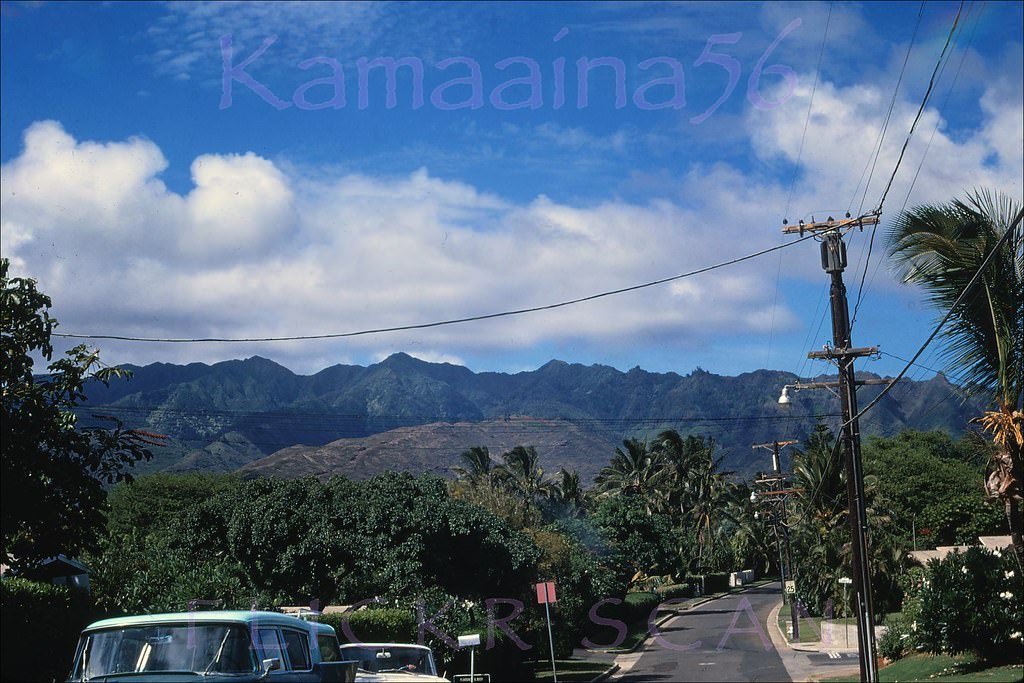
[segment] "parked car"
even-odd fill
[[[341,659],[356,661],[358,667],[355,678],[356,683],[369,683],[403,681],[410,683],[440,683],[448,680],[439,674],[430,648],[422,645],[389,643],[352,643],[341,645]]]
[[[81,634],[69,681],[167,681],[242,682],[257,681],[281,683],[354,681],[356,663],[342,661],[336,634],[331,626],[278,613],[253,611],[208,611],[133,616],[102,620],[89,625]]]

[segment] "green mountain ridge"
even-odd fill
[[[767,467],[762,454],[752,452],[751,444],[806,436],[819,418],[837,429],[840,401],[828,390],[792,392],[793,404],[787,408],[776,403],[782,386],[798,382],[792,373],[761,369],[730,378],[698,369],[686,375],[648,372],[637,367],[625,372],[604,365],[585,366],[554,360],[533,371],[513,373],[475,372],[457,365],[426,362],[400,352],[370,366],[334,365],[306,377],[262,357],[206,364],[129,366],[133,378],[106,386],[95,382],[87,388],[88,402],[81,412],[84,424],[97,415],[113,415],[128,425],[169,435],[173,444],[139,470],[273,471],[277,476],[300,476],[282,461],[272,468],[247,466],[286,448],[294,457],[299,446],[315,450],[342,441],[332,452],[371,447],[374,436],[401,429],[385,452],[375,452],[372,468],[422,470],[435,467],[416,454],[416,438],[424,440],[421,449],[434,448],[446,464],[470,446],[504,447],[500,432],[513,417],[556,421],[539,431],[520,430],[515,437],[537,447],[547,472],[568,464],[586,474],[605,465],[623,438],[650,436],[665,428],[713,437],[721,448],[726,468],[745,476]],[[939,429],[957,437],[982,410],[940,374],[926,381],[903,380],[860,421],[863,435],[891,435],[908,428],[925,431]],[[859,405],[865,406],[883,387],[866,385],[858,390]],[[442,425],[477,425],[489,426],[494,438],[475,428],[459,431]],[[352,477],[360,473],[359,465],[340,468]],[[318,468],[302,465],[304,474]],[[549,438],[558,431],[561,440]]]

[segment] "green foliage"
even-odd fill
[[[649,511],[647,502],[642,495],[628,493],[601,500],[592,516],[592,522],[601,532],[613,550],[607,560],[609,565],[621,579],[631,583],[638,574],[662,574],[672,571],[674,566],[675,552],[672,541],[672,523],[667,515]]]
[[[345,613],[334,613],[321,615],[320,621],[331,625],[335,630],[341,642],[350,642],[348,631],[360,642],[379,642],[416,643],[418,627],[413,611],[409,609],[371,606],[367,608]]]
[[[893,514],[894,521],[910,535],[911,527],[917,526],[919,547],[924,547],[975,542],[978,536],[1002,532],[1005,526],[1003,512],[984,499],[983,468],[979,464],[975,447],[967,440],[955,441],[943,432],[918,432],[909,430],[892,437],[871,437],[863,447],[864,473],[876,479],[878,492],[884,497]]]
[[[1019,657],[1024,610],[1020,569],[1010,552],[1000,555],[979,547],[973,547],[962,553],[952,553],[940,561],[929,561],[926,582],[920,593],[920,614],[917,620],[917,638],[925,650],[934,653],[960,654],[971,651],[983,659],[998,661]]]
[[[3,507],[0,540],[0,557],[20,567],[28,566],[41,559],[63,553],[71,556],[94,544],[102,524],[102,510],[106,496],[104,486],[128,477],[128,467],[149,456],[147,435],[126,429],[115,419],[113,429],[79,428],[74,410],[85,400],[84,388],[89,379],[104,383],[125,373],[115,368],[100,368],[98,353],[79,345],[48,366],[47,375],[34,377],[34,355],[52,360],[51,334],[58,322],[48,315],[51,299],[37,290],[35,280],[9,277],[9,260],[0,258],[0,340],[4,361],[0,368],[0,454]]]
[[[65,587],[18,578],[3,578],[0,582],[0,621],[2,633],[2,655],[0,659],[0,680],[63,680],[67,677],[80,630],[91,620],[91,605],[87,593]]]
[[[98,610],[106,614],[117,615],[184,611],[192,599],[222,600],[221,606],[227,609],[249,609],[254,603],[262,607],[269,607],[282,600],[253,591],[246,581],[242,565],[233,559],[200,553],[194,555],[175,543],[174,531],[147,534],[135,533],[104,539],[98,552],[84,557],[91,567],[91,588]]]
[[[177,516],[204,501],[241,485],[241,479],[233,474],[195,473],[184,474],[154,473],[117,484],[109,492],[107,522],[109,532],[114,536],[122,536],[136,531],[146,533],[164,528]]]
[[[964,379],[968,389],[984,392],[1004,405],[1017,407],[1024,392],[1024,270],[1021,266],[1024,226],[1019,219],[1021,205],[1005,194],[976,189],[963,200],[956,199],[948,204],[916,206],[898,216],[888,235],[888,250],[905,282],[918,285],[925,290],[928,302],[940,312],[952,311],[952,315],[940,335],[946,342],[945,356],[951,373]],[[952,306],[1000,239],[1012,230],[1012,234],[991,263],[973,295],[958,306]]]
[[[903,619],[889,619],[886,625],[886,630],[877,643],[877,650],[879,655],[891,662],[897,661],[910,652],[912,645],[910,624]]]
[[[223,599],[225,606],[247,608],[254,602],[265,608],[281,603],[293,604],[353,602],[377,596],[407,604],[432,591],[477,601],[494,593],[519,597],[527,591],[534,578],[539,552],[531,539],[481,508],[450,498],[443,479],[392,473],[359,483],[337,478],[325,484],[313,478],[288,481],[265,479],[240,482],[227,478],[165,475],[143,478],[140,488],[124,487],[114,499],[118,533],[109,533],[100,552],[91,558],[94,590],[104,609],[123,612],[180,610],[190,598]],[[149,497],[162,512],[147,516],[142,512]],[[138,520],[138,528],[123,532],[128,520]],[[197,501],[191,495],[198,492],[205,496]]]

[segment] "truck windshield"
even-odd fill
[[[383,645],[379,646],[357,645],[341,645],[341,656],[343,660],[358,660],[360,669],[372,672],[395,671],[402,671],[422,674],[437,675],[433,657],[429,649],[399,645]]]
[[[74,679],[83,680],[115,674],[156,672],[249,673],[258,671],[257,659],[247,628],[238,624],[182,624],[144,625],[93,632],[84,635]]]

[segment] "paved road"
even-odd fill
[[[619,657],[620,671],[612,680],[625,682],[690,681],[791,681],[790,676],[764,627],[769,613],[778,601],[778,584],[773,584],[714,600],[674,617],[657,629],[656,637],[649,640],[640,652]]]

